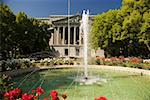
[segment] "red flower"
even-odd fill
[[[25,94],[22,95],[22,100],[34,100],[34,95],[25,93]]]
[[[59,100],[59,97],[55,96],[56,97],[52,97],[52,100]]]
[[[50,95],[52,98],[52,100],[59,100],[58,95],[57,97],[58,93],[58,92],[54,90],[52,90],[50,94]]]
[[[49,100],[46,96],[43,100]]]
[[[36,92],[39,96],[40,95],[44,93],[44,89],[43,91],[42,87],[38,87],[36,90]]]
[[[107,98],[102,96],[98,98],[95,98],[95,100],[107,100]]]
[[[15,91],[15,94],[18,94],[22,93],[22,90],[18,88],[17,88],[13,91]]]
[[[51,97],[56,97],[58,94],[58,92],[54,90],[52,90],[50,94]]]
[[[11,94],[10,92],[6,92],[4,95],[4,97],[6,97],[10,100],[14,100],[14,98]]]
[[[15,89],[5,93],[4,96],[4,97],[8,97],[10,99],[8,100],[12,100],[18,97],[22,92],[22,90],[17,88]]]
[[[32,90],[32,93],[35,93],[36,91],[37,90]]]
[[[9,97],[10,95],[7,91],[4,95],[4,97]]]
[[[34,99],[38,99],[38,96],[34,96]]]

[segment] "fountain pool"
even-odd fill
[[[150,76],[141,76],[137,74],[133,73],[117,72],[108,70],[96,69],[89,68],[88,73],[89,75],[93,75],[99,76],[103,78],[108,79],[109,82],[103,82],[90,85],[83,85],[77,82],[70,78],[70,79],[67,77],[72,77],[84,75],[84,68],[70,68],[68,69],[52,69],[36,72],[26,78],[26,79],[20,86],[21,90],[22,88],[24,92],[31,92],[32,89],[36,89],[38,86],[42,86],[45,91],[45,92],[40,98],[40,100],[44,100],[41,98],[48,97],[51,90],[56,90],[60,93],[58,94],[66,93],[68,96],[67,100],[94,100],[95,97],[104,96],[108,98],[108,100],[149,100],[150,98]],[[13,82],[16,82],[15,87],[17,87],[24,78],[25,74],[21,76],[15,77],[13,78]]]

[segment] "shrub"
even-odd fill
[[[150,70],[150,66],[144,66],[141,68],[148,70]]]
[[[100,60],[96,60],[96,64],[99,65],[101,64]]]
[[[117,66],[131,67],[134,68],[145,69],[149,69],[150,68],[150,64],[149,63],[145,63],[145,61],[143,64],[143,59],[139,58],[132,57],[128,58],[121,57],[117,58],[115,57],[109,58],[105,58],[97,57],[96,62],[96,64],[101,65],[99,64],[103,65],[102,64],[104,65]]]
[[[4,75],[0,75],[0,97],[2,97],[4,96],[2,96],[4,92],[8,91],[13,88],[13,83],[11,81],[11,77],[8,76],[3,74]],[[3,100],[4,99],[2,99],[2,100]],[[0,98],[0,99],[1,99],[1,98]]]
[[[65,60],[64,63],[65,65],[69,65],[69,60]]]
[[[44,66],[44,63],[46,62],[40,62],[40,66]]]
[[[50,62],[50,66],[54,66],[54,61],[52,59]]]
[[[6,71],[7,70],[6,66],[6,62],[5,61],[1,61],[0,63],[1,71]]]

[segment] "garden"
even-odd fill
[[[19,12],[18,14],[14,14],[8,6],[0,2],[0,16],[2,20],[0,20],[0,65],[0,100],[95,100],[150,100],[150,76],[142,73],[142,71],[147,71],[149,74],[150,68],[150,23],[150,4],[149,0],[122,0],[122,5],[119,9],[111,10],[97,15],[93,18],[93,22],[90,37],[89,43],[90,47],[96,51],[99,48],[105,50],[105,57],[95,57],[90,61],[88,71],[88,76],[94,76],[99,77],[102,81],[97,82],[93,84],[85,84],[75,81],[77,77],[84,76],[84,70],[82,58],[77,59],[77,58],[70,59],[57,57],[58,51],[53,48],[49,46],[49,40],[54,32],[51,30],[52,25],[27,16],[24,12]],[[91,66],[101,65],[104,69],[106,66],[110,68],[115,67],[115,68],[120,67],[123,69],[126,68],[137,69],[141,71],[141,73],[132,72],[128,71],[112,70],[102,69]]]
[[[21,58],[23,59],[19,58],[21,59],[15,59],[1,60],[0,63],[0,70],[1,72],[6,71],[21,69],[23,69],[35,67],[44,67],[42,66],[49,67],[54,67],[58,65],[80,65],[82,64],[82,60],[80,59],[73,59],[57,58],[46,58],[38,60],[35,60],[27,58]],[[101,65],[118,66],[134,68],[150,70],[150,60],[146,60],[141,58],[134,57],[130,57],[126,58],[121,56],[122,57],[103,58],[105,57],[96,57],[96,58],[91,64],[90,62],[91,66],[93,64]]]
[[[23,74],[18,76],[12,77],[3,76],[3,82],[7,82],[7,84],[3,84],[3,95],[5,99],[3,100],[16,100],[16,98],[24,100],[77,100],[75,99],[82,100],[86,99],[91,100],[121,100],[148,100],[150,96],[149,93],[149,87],[150,77],[146,75],[141,76],[140,74],[124,72],[122,72],[107,70],[96,69],[90,68],[89,71],[89,75],[95,75],[108,80],[106,81],[100,82],[90,85],[84,85],[75,81],[70,77],[78,77],[83,75],[83,73],[84,69],[82,68],[62,68],[58,69],[51,69],[40,71],[35,72],[31,72],[27,74]]]
[[[38,71],[32,70],[27,73],[11,77],[3,74],[0,79],[1,79],[1,94],[4,100],[17,100],[15,99],[22,100],[42,100],[40,99],[47,100],[62,100],[78,98],[78,100],[81,100],[87,98],[98,100],[121,100],[117,98],[122,98],[122,100],[133,100],[132,96],[135,95],[134,98],[138,98],[135,100],[148,100],[146,94],[148,94],[149,88],[145,88],[150,86],[147,84],[150,80],[149,76],[146,75],[142,76],[140,74],[134,73],[117,72],[99,69],[94,69],[90,68],[89,73],[90,75],[94,75],[108,79],[108,82],[100,82],[97,84],[90,85],[86,86],[74,81],[73,79],[69,79],[68,77],[75,77],[82,76],[83,74],[83,69],[82,67],[76,68],[65,68],[65,65],[73,66],[72,65],[80,66],[82,60],[78,59],[65,59],[61,58],[55,59],[57,58],[50,59],[52,58],[47,58],[39,60],[35,60],[27,58],[21,58],[19,59],[12,59],[4,60],[0,61],[0,64],[1,72],[5,72],[17,70],[21,69],[24,70],[32,68],[39,68],[46,67],[49,69],[43,70],[36,70]],[[150,66],[150,64],[149,60],[144,60],[140,58],[132,57],[128,58],[122,57],[116,58],[118,57],[107,58],[97,57],[95,61],[96,64],[101,65],[118,66],[134,68],[141,69],[149,70]],[[89,93],[86,91],[91,91],[92,88],[92,95],[86,95]],[[64,66],[63,68],[57,69],[57,66]],[[83,97],[82,99],[80,96],[81,94]],[[131,87],[134,90],[130,90]],[[139,95],[139,92],[143,94]],[[117,88],[117,91],[114,89]],[[139,91],[139,89],[141,90],[143,91]],[[128,95],[125,94],[128,93]],[[141,86],[140,88],[138,87]]]

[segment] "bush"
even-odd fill
[[[103,58],[97,57],[96,62],[96,64],[100,65],[104,64],[102,65],[116,66],[120,66],[129,67],[143,69],[150,69],[150,64],[149,63],[145,63],[145,61],[143,64],[143,59],[139,58],[132,57],[128,58],[121,57],[117,58],[116,57],[108,58]]]
[[[6,62],[5,61],[1,61],[0,63],[1,71],[6,71],[7,70],[6,66]]]
[[[44,63],[45,66],[49,66],[50,64],[50,62],[46,61]]]
[[[28,59],[9,59],[5,61],[4,60],[0,62],[1,71],[5,71],[17,69],[24,68],[22,69],[27,68],[28,68],[32,66],[32,64],[30,60]]]
[[[143,69],[150,70],[150,66],[143,66]]]
[[[40,66],[44,66],[44,63],[46,62],[40,62]]]
[[[69,60],[65,60],[64,63],[65,65],[69,65]]]
[[[4,92],[8,91],[13,88],[13,83],[11,81],[11,77],[4,75],[0,75],[0,97],[2,97]]]
[[[96,64],[99,65],[101,64],[100,60],[96,60]]]

